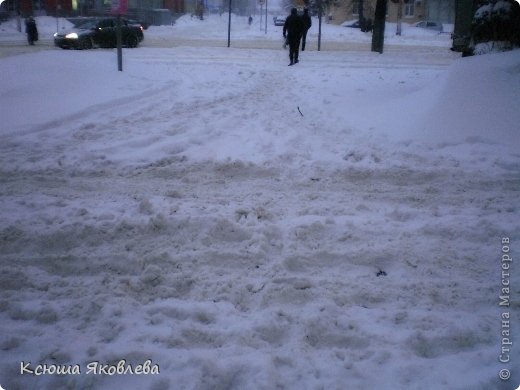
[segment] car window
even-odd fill
[[[91,29],[96,27],[97,26],[97,22],[92,20],[88,21],[86,21],[77,26],[79,27],[77,28],[84,29]]]
[[[99,22],[98,27],[103,28],[113,27],[113,20],[111,19],[104,19]]]

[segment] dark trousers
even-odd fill
[[[306,42],[307,30],[305,31],[304,32],[302,36],[302,40],[301,49],[303,52],[305,49]]]
[[[298,62],[299,50],[300,43],[300,39],[299,37],[297,38],[289,38],[289,54],[290,62],[293,63]]]
[[[38,41],[38,32],[33,30],[27,32],[27,39],[29,44],[32,45],[33,45],[35,41]]]

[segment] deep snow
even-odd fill
[[[379,54],[362,51],[307,51],[298,66],[288,68],[286,51],[208,47],[202,42],[196,47],[146,48],[124,51],[124,72],[117,72],[114,50],[70,51],[48,50],[0,59],[0,102],[2,121],[0,149],[0,383],[6,390],[21,389],[468,389],[514,389],[520,384],[518,347],[513,347],[510,364],[500,364],[501,320],[500,294],[502,237],[509,237],[515,262],[519,240],[519,146],[520,51],[460,60],[436,43]],[[135,366],[150,359],[161,367],[159,375],[86,375],[88,363],[116,364],[123,358]],[[20,362],[36,364],[81,365],[81,375],[20,375]],[[201,22],[186,19],[174,26],[152,29],[149,36],[204,36]],[[510,308],[513,339],[520,334],[518,304],[520,274],[514,261],[510,278],[513,302]],[[497,376],[501,368],[511,369],[512,379],[503,383]]]

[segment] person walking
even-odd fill
[[[310,28],[312,25],[312,21],[307,8],[305,8],[302,16],[304,27],[303,33],[302,36],[301,50],[303,51],[305,50],[306,40],[307,33]]]
[[[287,39],[289,46],[289,54],[290,62],[289,67],[299,62],[299,50],[300,42],[304,29],[303,20],[298,16],[296,8],[291,8],[291,14],[287,18],[284,24],[283,31],[283,36]]]
[[[30,45],[34,45],[34,41],[38,41],[38,32],[35,20],[32,16],[30,16],[26,19],[25,23],[28,42]]]

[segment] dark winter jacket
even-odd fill
[[[26,32],[30,41],[37,41],[38,39],[38,33],[35,20],[31,17],[26,20]]]
[[[297,9],[293,8],[290,15],[286,19],[283,29],[283,34],[285,38],[286,34],[289,41],[294,40],[299,40],[301,37],[305,29],[303,21],[297,14]]]
[[[302,17],[304,25],[305,31],[309,30],[312,25],[312,21],[307,9],[305,9]]]

